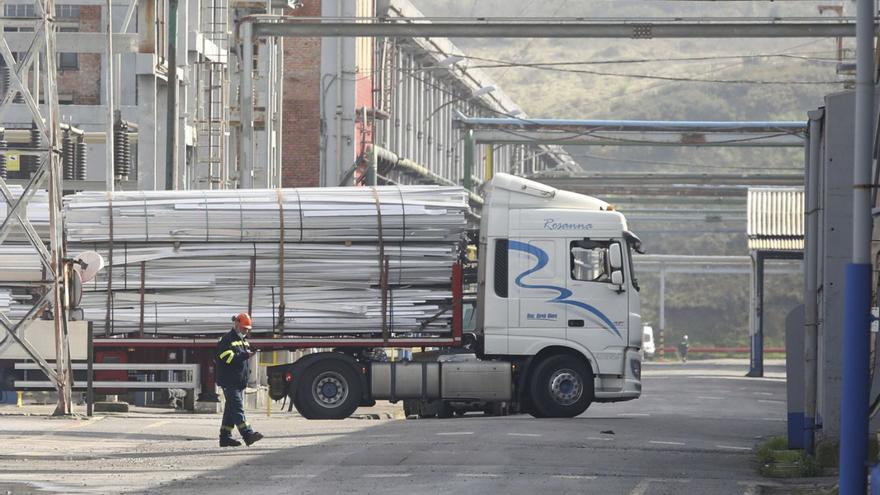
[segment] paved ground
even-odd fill
[[[307,421],[289,413],[251,413],[251,420],[268,438],[251,448],[217,449],[218,416],[140,412],[82,420],[12,415],[0,417],[0,488],[15,493],[120,493],[221,494],[230,493],[289,494],[346,493],[584,493],[649,495],[693,493],[738,494],[760,493],[760,484],[774,485],[755,474],[753,447],[767,437],[784,433],[785,415],[783,366],[769,364],[766,379],[746,379],[743,362],[727,362],[645,365],[643,397],[636,401],[613,404],[594,404],[582,417],[568,420],[538,420],[525,415],[499,418],[476,415],[444,420],[383,420]],[[16,410],[3,406],[0,414]]]

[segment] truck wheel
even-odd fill
[[[349,417],[357,408],[362,392],[362,387],[360,379],[354,369],[343,361],[331,359],[317,362],[306,369],[302,376],[298,385],[295,405],[302,415],[308,419],[343,419]]]
[[[594,395],[593,373],[581,362],[570,355],[557,355],[542,361],[536,368],[531,378],[530,391],[534,411],[532,414],[537,417],[574,417],[584,412],[592,402]]]
[[[453,417],[453,408],[447,403],[441,399],[438,404],[437,413],[437,417],[441,419],[447,419]]]

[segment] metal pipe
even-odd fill
[[[485,166],[484,181],[488,181],[492,178],[494,171],[494,146],[490,143],[486,145],[486,153]]]
[[[751,337],[751,349],[750,370],[746,376],[753,377],[764,377],[763,357],[764,327],[764,274],[765,259],[761,252],[757,252],[753,255],[755,261],[753,265],[754,274],[753,283],[754,298],[753,301],[754,305],[753,333]]]
[[[372,161],[377,165],[381,161],[391,164],[393,168],[401,169],[406,172],[416,175],[434,184],[455,187],[459,185],[454,182],[447,179],[432,172],[423,166],[410,160],[402,158],[393,152],[384,148],[370,144],[367,149],[368,153],[373,155]],[[484,200],[478,195],[469,191],[468,194],[470,203],[481,206]]]
[[[241,133],[240,168],[239,187],[247,189],[253,188],[253,142],[254,138],[253,123],[253,47],[254,37],[252,33],[252,23],[247,21],[240,24],[240,37],[242,45],[242,62],[240,96]]]
[[[368,162],[366,168],[366,184],[369,186],[376,186],[377,182],[378,168],[377,147],[373,145],[368,145],[366,152]]]
[[[178,86],[176,56],[177,48],[177,22],[178,0],[169,0],[167,72],[167,87],[166,100],[167,104],[166,115],[166,159],[165,190],[176,190],[178,173],[177,156],[177,96]]]
[[[115,178],[114,165],[114,109],[115,111],[113,80],[114,80],[113,63],[114,59],[112,37],[112,0],[107,0],[106,5],[106,27],[107,41],[106,64],[106,114],[107,121],[106,124],[107,131],[105,156],[106,161],[105,172],[106,191],[110,192],[114,191]]]
[[[857,65],[855,99],[853,186],[853,247],[852,262],[846,267],[843,360],[843,387],[841,405],[841,421],[839,486],[841,495],[863,494],[866,490],[866,469],[868,440],[870,307],[872,269],[870,257],[872,231],[871,202],[871,173],[873,158],[874,100],[874,32],[873,23],[874,9],[873,0],[859,0],[857,6]]]
[[[464,167],[462,183],[463,187],[468,191],[473,191],[473,183],[472,176],[474,167],[475,155],[475,147],[473,139],[473,131],[469,129],[464,131]]]
[[[726,132],[734,131],[745,132],[777,132],[781,131],[803,133],[807,131],[807,124],[801,121],[682,121],[626,120],[572,119],[498,118],[476,117],[460,117],[455,119],[456,125],[484,129],[512,126],[523,129],[528,129],[536,127],[571,128],[587,128],[593,130],[634,131],[698,131],[709,132],[713,131]]]
[[[530,175],[531,179],[560,188],[571,187],[577,184],[588,186],[629,184],[634,185],[662,185],[685,184],[716,185],[729,185],[744,186],[748,185],[777,186],[801,186],[804,182],[803,174],[736,173],[705,173],[701,174],[689,173],[610,173],[606,174],[588,173],[572,173],[568,174],[548,173]]]
[[[556,21],[536,22],[503,22],[493,21],[471,22],[393,23],[358,19],[359,22],[316,22],[312,19],[274,16],[254,22],[254,35],[259,36],[319,37],[388,37],[411,38],[443,37],[450,38],[620,38],[643,39],[666,38],[789,38],[854,37],[856,24],[846,20],[833,22],[793,22],[789,23],[761,21],[755,22],[699,22],[692,20],[677,22],[645,22],[639,23],[628,20],[613,22],[560,22]]]
[[[660,344],[660,350],[659,355],[662,360],[665,356],[664,348],[665,346],[665,329],[666,323],[665,306],[666,284],[666,272],[665,268],[661,268],[660,270],[659,311],[659,323],[658,336]]]
[[[818,385],[818,272],[819,220],[819,192],[821,139],[824,110],[809,111],[809,125],[808,154],[806,166],[806,190],[804,264],[805,274],[804,297],[805,309],[804,364],[804,414],[804,445],[807,453],[812,454],[814,448]]]

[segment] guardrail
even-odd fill
[[[690,346],[688,352],[690,354],[750,354],[750,347],[718,347],[704,346],[700,347],[696,346]],[[764,347],[764,353],[785,353],[785,347]],[[676,353],[678,349],[676,346],[667,346],[663,348],[663,352],[668,353]],[[655,353],[655,354],[660,352],[660,348],[658,348]]]
[[[144,371],[167,372],[166,381],[105,381],[75,380],[72,384],[72,389],[85,390],[97,388],[102,389],[121,389],[154,390],[176,389],[191,390],[194,397],[200,390],[200,379],[199,364],[161,364],[139,363],[93,363],[91,370],[96,371]],[[33,389],[54,389],[54,383],[48,380],[15,380],[14,385],[16,389],[28,388]],[[39,366],[35,363],[15,363],[15,370],[40,371]],[[88,363],[72,363],[73,370],[89,370]],[[175,380],[176,372],[183,372],[184,380]]]

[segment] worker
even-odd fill
[[[249,359],[254,353],[246,339],[252,329],[252,319],[248,313],[240,313],[232,318],[233,328],[219,340],[215,354],[217,374],[217,382],[222,388],[226,400],[220,433],[219,447],[241,446],[241,442],[232,438],[233,431],[237,427],[245,443],[249,446],[263,438],[262,434],[253,430],[245,418],[243,399],[243,392],[247,385],[249,374]]]
[[[687,335],[684,335],[683,340],[679,343],[678,348],[679,355],[682,361],[683,362],[687,362],[688,355],[689,349],[689,340]]]

